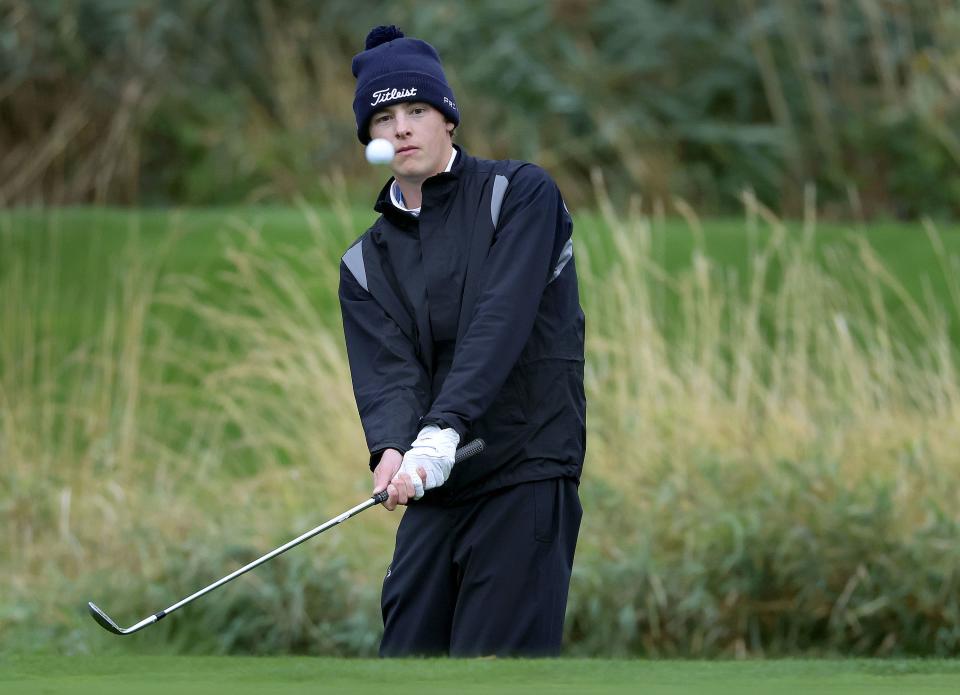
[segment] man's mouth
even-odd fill
[[[418,148],[414,146],[405,146],[397,149],[396,151],[396,155],[409,154],[416,151]]]

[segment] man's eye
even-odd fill
[[[382,123],[387,121],[391,117],[388,115],[382,115],[380,116],[375,118],[375,122],[378,123]]]
[[[412,114],[418,115],[423,113],[427,110],[426,109],[422,107],[417,107],[412,110]]]

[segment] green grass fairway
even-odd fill
[[[90,208],[0,210],[0,275],[4,270],[4,259],[21,259],[31,266],[43,268],[58,286],[58,325],[64,340],[77,337],[82,316],[94,307],[102,307],[109,284],[127,270],[125,251],[133,251],[145,258],[158,257],[161,278],[171,273],[212,278],[229,266],[223,252],[229,243],[242,243],[243,230],[258,229],[269,249],[299,252],[324,243],[332,261],[377,217],[370,207],[360,207],[338,212],[328,207],[312,209],[318,229],[312,230],[303,210],[290,207],[244,207],[179,210]],[[820,222],[816,227],[816,248],[849,247],[860,232],[913,298],[922,301],[926,290],[949,306],[953,300],[945,279],[954,270],[932,244],[921,223],[877,222],[863,229],[851,224]],[[752,254],[769,242],[770,229],[762,224],[759,231],[750,233],[743,219],[703,219],[703,252],[722,268],[746,278]],[[672,275],[689,267],[697,239],[687,223],[679,218],[655,223],[650,257]],[[577,216],[575,236],[599,266],[617,254],[606,221],[589,212]],[[298,281],[309,285],[312,300],[337,315],[335,282],[318,286],[306,272]],[[960,225],[944,224],[936,228],[946,254],[960,256]],[[800,237],[800,222],[787,223],[791,236]]]
[[[177,283],[192,277],[214,280],[210,304],[216,305],[233,290],[215,280],[231,268],[226,249],[233,244],[243,247],[245,234],[255,229],[269,252],[295,257],[317,247],[324,248],[323,268],[304,266],[296,268],[296,282],[322,314],[339,326],[339,309],[336,298],[338,256],[377,216],[369,207],[346,208],[320,207],[308,211],[291,207],[232,207],[179,210],[91,208],[0,210],[0,279],[11,262],[18,260],[47,279],[52,292],[56,329],[60,345],[81,345],[100,320],[112,291],[139,274],[129,268],[133,258],[145,262],[158,273],[158,287],[175,275]],[[819,255],[841,249],[851,254],[857,238],[865,239],[913,301],[926,308],[930,297],[953,313],[960,312],[959,300],[946,278],[956,272],[947,256],[960,256],[960,226],[948,223],[937,227],[938,242],[946,253],[940,254],[921,223],[877,222],[864,229],[852,224],[822,222],[816,225],[815,246]],[[683,219],[654,220],[649,258],[671,275],[689,270],[697,247],[717,266],[746,282],[754,255],[770,243],[771,229],[762,223],[752,232],[744,219],[703,219],[701,240]],[[618,254],[607,221],[590,211],[577,215],[575,237],[600,273]],[[898,297],[883,289],[892,327],[902,322],[909,313]],[[212,341],[192,316],[177,316],[178,332],[192,332],[199,344]],[[666,317],[676,314],[678,298],[661,294],[656,302]],[[799,221],[787,223],[790,237],[797,239],[802,235]],[[952,321],[949,329],[952,340],[960,342],[960,322]],[[768,285],[776,286],[780,273],[774,265]],[[674,322],[667,321],[663,328],[670,336]],[[851,255],[851,269],[859,268],[860,261]]]
[[[509,661],[499,660],[416,660],[392,661],[304,658],[180,657],[20,657],[4,662],[0,670],[0,693],[68,693],[72,695],[124,693],[319,693],[488,693],[816,693],[820,694],[877,693],[960,693],[960,661],[897,661],[834,660],[711,662],[576,660]]]

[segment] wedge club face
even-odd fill
[[[164,615],[160,614],[151,616],[128,628],[120,628],[108,615],[92,602],[88,602],[88,608],[91,615],[98,624],[106,630],[114,634],[121,635],[131,634],[138,631],[160,619]]]
[[[88,606],[90,613],[96,622],[109,632],[120,635],[125,634],[125,631],[120,628],[117,624],[98,607],[93,602],[88,602]]]

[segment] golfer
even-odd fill
[[[541,168],[525,162],[476,159],[452,142],[461,112],[433,47],[392,27],[376,27],[367,37],[365,50],[354,57],[356,126],[360,143],[383,137],[395,147],[392,174],[373,207],[381,216],[342,256],[339,298],[355,396],[369,451],[375,491],[388,490],[387,509],[408,505],[398,528],[394,555],[383,584],[381,655],[548,656],[560,651],[566,601],[582,511],[577,491],[585,452],[584,318],[579,301],[572,240],[572,221],[557,186]],[[487,443],[485,452],[454,466],[455,450],[475,437]]]

